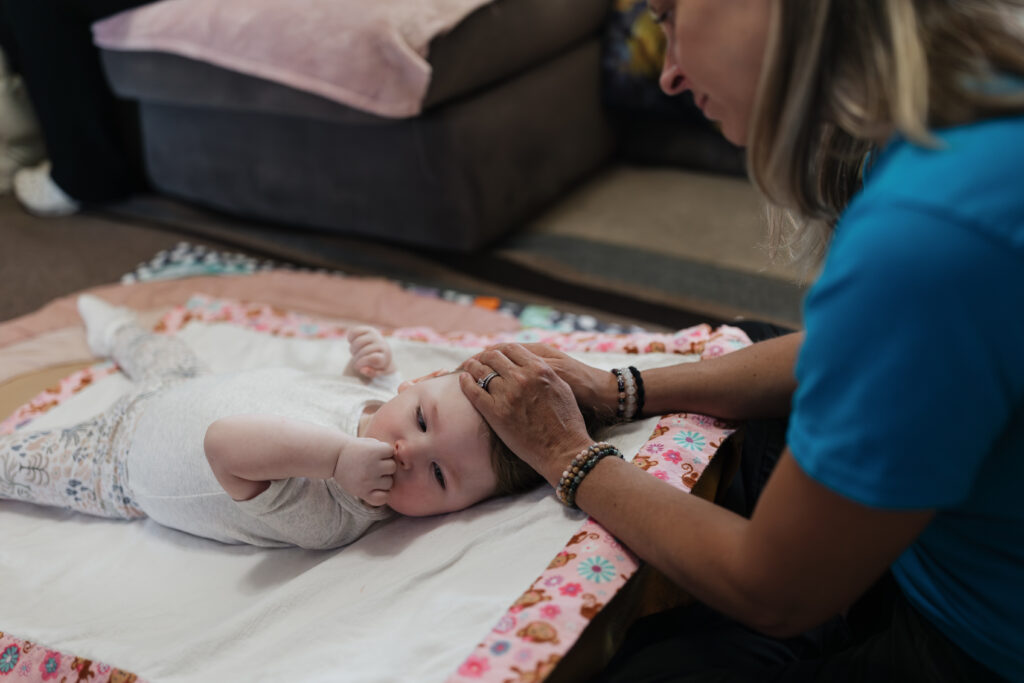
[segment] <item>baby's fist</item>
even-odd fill
[[[391,350],[381,333],[375,328],[368,326],[359,326],[351,329],[347,335],[350,346],[351,359],[349,365],[350,371],[368,379],[392,373],[396,371],[393,361]]]
[[[386,504],[390,490],[393,484],[393,476],[397,468],[394,458],[394,449],[391,445],[372,438],[355,438],[346,444],[339,454],[333,477],[343,489],[372,506],[380,506]]]

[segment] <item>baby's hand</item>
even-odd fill
[[[368,379],[395,372],[395,368],[390,347],[379,331],[372,327],[366,326],[359,326],[350,330],[347,336],[350,346],[351,359],[349,366],[353,374],[358,374]]]
[[[381,506],[387,503],[389,492],[393,484],[393,476],[397,468],[394,458],[394,448],[387,443],[370,438],[356,438],[346,443],[339,454],[333,477],[344,490],[373,506]]]

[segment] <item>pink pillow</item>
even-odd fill
[[[113,50],[170,52],[310,92],[361,110],[387,117],[411,117],[420,113],[432,72],[426,59],[431,40],[456,26],[465,16],[493,0],[388,0],[384,3],[355,0],[164,0],[98,21],[92,28],[97,45]]]

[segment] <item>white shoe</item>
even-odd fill
[[[15,173],[13,181],[15,196],[28,212],[41,217],[55,217],[71,215],[79,211],[82,205],[65,193],[53,180],[50,172],[51,166],[48,160],[32,168],[22,168]]]
[[[20,168],[37,165],[45,159],[45,150],[40,129],[21,78],[10,72],[4,55],[0,50],[0,194],[5,194],[11,191],[13,184],[13,175]]]
[[[87,342],[91,351],[98,357],[109,357],[112,351],[115,335],[123,326],[137,324],[138,317],[131,309],[114,306],[93,295],[83,294],[78,297],[77,306],[79,313],[86,325]]]

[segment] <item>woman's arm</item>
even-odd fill
[[[925,528],[933,516],[933,511],[891,511],[869,508],[837,495],[806,476],[787,449],[768,483],[750,520],[668,485],[620,459],[606,458],[581,482],[575,502],[627,546],[699,600],[750,627],[776,637],[791,637],[838,614],[863,593]]]
[[[373,505],[385,504],[395,466],[392,446],[375,440],[353,437],[337,429],[304,421],[270,415],[246,414],[219,419],[208,427],[204,440],[204,449],[214,475],[228,494],[235,500],[250,500],[267,489],[272,481],[296,477],[323,479],[335,478],[345,490]]]
[[[930,511],[896,512],[869,508],[836,495],[804,475],[787,449],[749,520],[681,491],[616,458],[604,458],[580,485],[575,502],[623,543],[706,604],[752,627],[775,636],[793,635],[836,614],[862,593],[924,528],[934,514]],[[487,350],[465,366],[470,374],[459,377],[464,392],[508,446],[554,486],[573,457],[591,442],[568,385],[541,359],[515,344]],[[485,392],[473,382],[492,370],[499,372]]]
[[[791,399],[796,387],[794,372],[797,355],[804,336],[802,332],[770,339],[716,358],[643,371],[645,391],[645,414],[654,415],[675,412],[695,412],[727,419],[740,419],[783,416],[789,413]],[[581,407],[592,409],[598,417],[614,417],[617,401],[617,386],[614,376],[606,371],[588,366],[544,344],[529,344],[524,348],[545,360],[559,376],[569,384]]]

